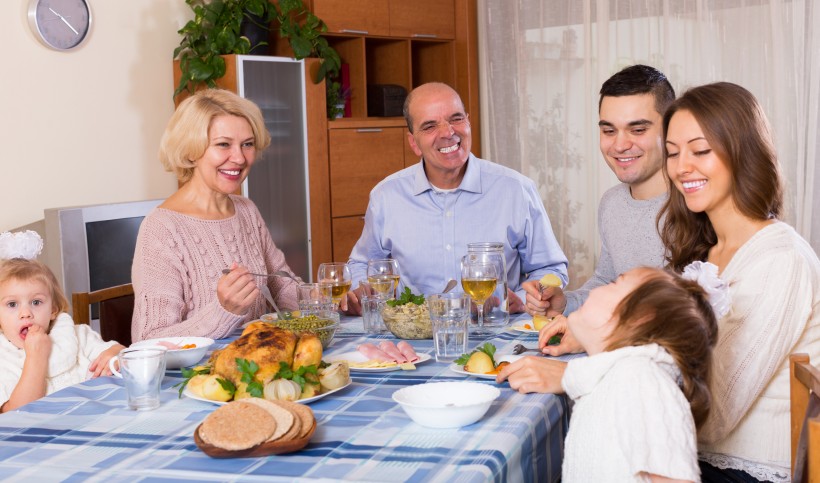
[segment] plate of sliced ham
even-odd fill
[[[428,354],[417,354],[410,344],[404,341],[395,344],[390,341],[382,341],[378,345],[370,343],[361,344],[355,351],[338,354],[328,355],[322,358],[329,363],[346,361],[352,372],[384,372],[415,369],[415,365],[429,361],[432,357]]]

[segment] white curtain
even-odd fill
[[[786,219],[820,252],[820,215],[820,194],[812,195],[820,189],[818,118],[820,111],[820,4],[813,0],[478,0],[481,85],[482,156],[513,168],[536,180],[559,242],[570,260],[571,287],[576,287],[592,274],[599,248],[596,224],[598,200],[604,191],[618,182],[603,160],[598,147],[597,106],[600,84],[619,69],[635,63],[650,64],[666,74],[678,94],[693,86],[716,81],[731,81],[747,88],[759,99],[772,125],[787,188]]]

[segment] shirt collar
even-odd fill
[[[471,153],[468,158],[466,171],[463,179],[458,188],[460,190],[477,193],[481,193],[481,169],[477,160]],[[425,174],[423,164],[424,162],[422,158],[421,162],[417,163],[415,172],[413,194],[418,195],[423,193],[433,188]]]

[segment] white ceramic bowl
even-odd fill
[[[163,346],[160,342],[165,342],[174,344],[181,346],[188,344],[195,344],[196,347],[188,349],[179,349],[173,350],[169,348],[166,352],[166,369],[177,369],[194,365],[202,359],[206,354],[209,348],[214,342],[212,339],[204,337],[164,337],[160,338],[150,339],[133,343],[130,347]]]
[[[434,382],[405,387],[394,392],[392,397],[417,424],[433,428],[456,428],[471,424],[481,419],[490,407],[493,401],[501,395],[498,388],[488,384],[473,382]]]

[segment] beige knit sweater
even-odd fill
[[[280,269],[292,273],[285,261],[284,254],[274,244],[265,223],[254,204],[245,197],[230,195],[235,207],[235,216],[220,220],[203,220],[160,208],[154,209],[145,219],[140,228],[132,268],[132,281],[135,292],[135,304],[132,322],[132,337],[134,341],[167,336],[203,336],[215,339],[225,337],[245,321],[254,319],[267,312],[265,301],[261,293],[249,313],[237,315],[225,310],[218,301],[216,290],[222,269],[230,267],[234,261],[255,273],[271,273]],[[297,309],[296,283],[289,279],[272,276],[268,281],[270,289],[281,309]]]
[[[723,468],[730,467],[742,469],[761,479],[780,481],[788,479],[790,460],[789,371],[789,354],[808,353],[815,364],[820,363],[820,261],[810,245],[785,223],[777,222],[762,229],[741,247],[719,276],[729,284],[732,303],[731,311],[719,321],[718,343],[714,351],[713,379],[711,385],[713,402],[709,417],[699,434],[701,458]]]

